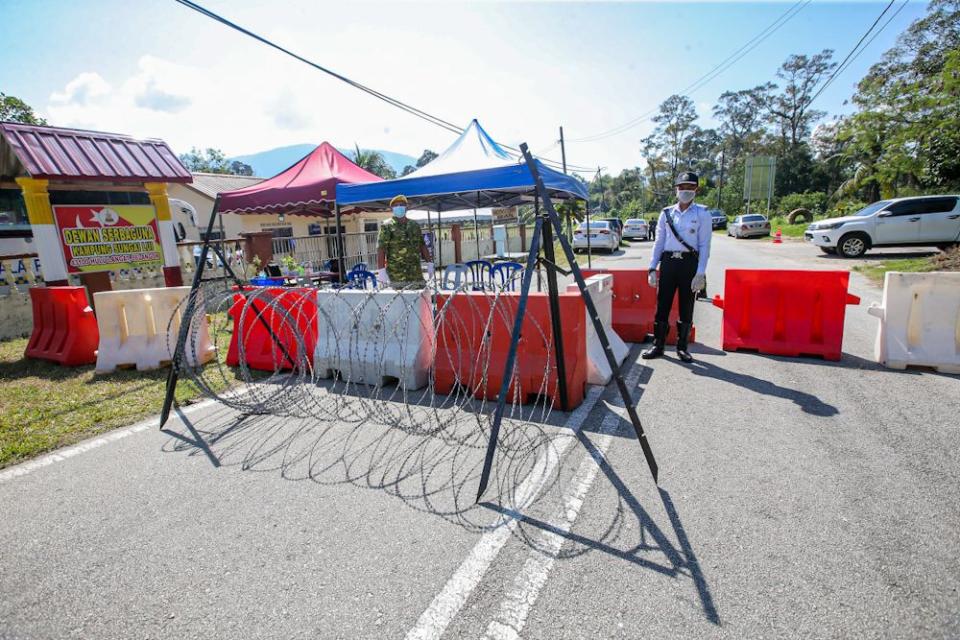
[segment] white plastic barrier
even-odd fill
[[[595,306],[618,366],[623,363],[629,352],[628,347],[612,327],[612,298],[613,276],[609,274],[598,274],[586,279],[586,285]],[[611,379],[613,374],[588,313],[586,320],[587,334],[588,373],[587,380],[589,384],[606,385]],[[568,285],[567,293],[578,293],[579,289],[576,283]]]
[[[876,361],[890,368],[903,369],[909,365],[930,366],[943,373],[960,373],[960,272],[901,273],[886,272],[882,306],[872,305],[867,311],[880,319],[875,346]]]
[[[330,378],[337,372],[344,381],[379,386],[392,377],[406,390],[415,390],[427,386],[434,353],[435,335],[430,297],[427,291],[388,291],[342,290],[337,291],[319,290],[317,303],[317,340],[314,356],[314,371],[319,378]]]
[[[96,371],[102,373],[112,372],[119,366],[136,366],[137,370],[153,370],[172,360],[187,298],[191,287],[181,287],[121,290],[97,292],[94,296],[95,308],[100,336],[97,354]],[[187,361],[192,365],[209,361],[214,355],[214,348],[210,340],[206,317],[201,301],[195,321],[199,330],[190,332],[186,346]]]

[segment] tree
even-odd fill
[[[44,118],[37,116],[32,107],[27,104],[17,97],[6,95],[0,91],[0,121],[18,122],[19,123],[39,125],[47,125],[47,121]]]
[[[733,164],[744,152],[749,151],[759,143],[765,131],[764,125],[771,98],[771,92],[776,86],[769,82],[750,89],[735,91],[726,91],[720,95],[717,103],[713,108],[713,116],[720,122],[719,133],[726,151],[727,160]]]
[[[438,157],[437,153],[426,148],[416,162],[416,168],[420,168],[424,166],[430,162]]]
[[[362,168],[385,179],[392,179],[397,177],[394,169],[390,167],[381,153],[373,150],[361,150],[356,143],[353,161]]]
[[[773,96],[769,103],[769,112],[775,125],[779,129],[784,145],[795,146],[810,134],[813,123],[822,118],[826,112],[811,109],[811,102],[814,91],[824,77],[836,68],[837,64],[832,62],[833,50],[825,49],[819,53],[812,56],[794,54],[788,57],[776,74],[785,84],[781,93]]]
[[[684,144],[698,116],[693,101],[686,96],[672,95],[660,104],[658,114],[652,119],[656,126],[653,132],[642,141],[648,149],[665,158],[670,167],[671,174],[675,174],[683,156]]]
[[[203,150],[193,147],[190,152],[179,156],[182,163],[192,172],[236,175],[253,176],[253,170],[251,166],[236,160],[228,160],[225,155],[220,149],[210,148]]]

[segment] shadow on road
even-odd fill
[[[795,389],[790,389],[760,378],[732,371],[702,360],[697,360],[688,365],[693,374],[712,378],[738,386],[756,393],[782,398],[792,401],[806,413],[824,417],[830,417],[838,414],[839,410],[835,407],[822,401],[814,395]]]

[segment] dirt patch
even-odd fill
[[[956,246],[931,258],[931,263],[934,271],[960,271],[960,246]]]

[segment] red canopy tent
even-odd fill
[[[380,177],[360,167],[327,142],[323,142],[310,153],[288,169],[273,177],[249,187],[220,193],[219,213],[306,215],[329,217],[336,199],[336,186],[340,183],[365,183],[381,181]]]

